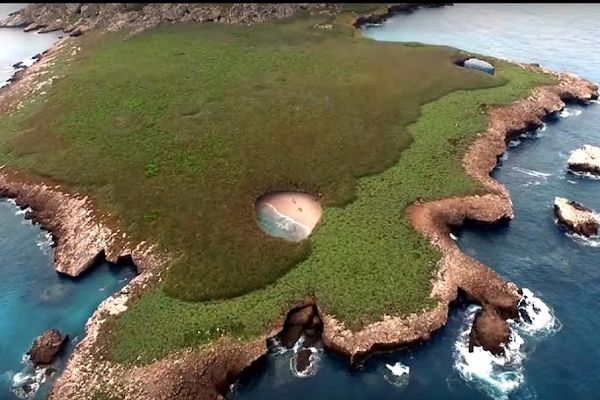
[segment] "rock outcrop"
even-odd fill
[[[600,147],[585,145],[578,149],[572,152],[567,162],[570,170],[580,172],[588,172],[594,174],[600,174]]]
[[[290,311],[284,323],[283,328],[279,334],[278,338],[283,346],[287,348],[292,348],[302,335],[305,339],[305,346],[309,347],[320,341],[323,329],[323,325],[316,306],[312,301],[307,304]]]
[[[12,14],[0,23],[0,27],[22,27],[28,30],[40,30],[47,31],[62,30],[72,36],[78,36],[92,29],[111,31],[126,30],[137,32],[165,23],[184,22],[213,22],[243,24],[252,24],[291,17],[301,11],[325,13],[338,13],[342,8],[342,3],[223,3],[121,3],[32,3],[23,9]]]
[[[598,235],[598,228],[600,224],[600,220],[592,210],[577,202],[556,196],[554,203],[554,211],[559,223],[565,226],[573,232],[588,237]]]
[[[424,203],[418,201],[406,210],[413,226],[426,237],[443,255],[434,281],[431,296],[438,302],[436,307],[405,317],[386,315],[378,322],[369,325],[357,332],[350,331],[332,316],[322,313],[324,325],[323,340],[327,347],[347,357],[352,364],[358,364],[377,351],[394,349],[426,341],[446,323],[449,306],[457,297],[460,289],[468,299],[496,312],[504,320],[518,317],[518,302],[521,296],[516,285],[506,282],[489,268],[463,253],[449,235],[452,227],[460,226],[466,221],[476,221],[490,225],[512,219],[514,214],[509,194],[504,186],[489,175],[495,167],[498,159],[506,150],[510,138],[542,125],[542,119],[563,109],[567,100],[585,104],[598,97],[598,86],[571,74],[554,74],[557,84],[536,88],[529,97],[517,101],[507,106],[488,108],[489,123],[487,128],[470,147],[463,158],[463,165],[467,173],[486,187],[489,193],[485,195],[446,199]],[[522,68],[535,68],[530,65]]]
[[[92,200],[87,196],[67,192],[61,184],[29,175],[17,170],[2,166],[0,170],[0,197],[13,198],[22,209],[26,209],[25,218],[30,219],[39,224],[45,230],[51,233],[54,246],[54,264],[57,272],[74,277],[79,275],[97,262],[105,259],[117,264],[123,257],[131,257],[141,273],[149,263],[145,260],[153,247],[145,243],[130,243],[126,236],[107,215],[100,214]]]
[[[507,321],[500,316],[493,308],[484,307],[476,314],[470,334],[469,347],[469,351],[472,352],[475,346],[479,346],[495,355],[503,355],[505,350],[504,345],[508,342],[510,333],[509,327]]]
[[[354,23],[354,28],[360,28],[367,25],[378,25],[384,23],[389,18],[399,14],[409,14],[414,12],[421,8],[437,8],[445,6],[452,6],[454,3],[401,3],[387,6],[385,11],[380,13],[374,13],[367,15],[358,17]]]
[[[462,66],[469,69],[473,69],[481,71],[491,75],[495,74],[495,67],[490,63],[486,61],[480,59],[474,58],[471,58],[464,60]]]
[[[51,231],[57,246],[57,268],[75,273],[99,256],[114,260],[130,255],[141,273],[118,293],[104,301],[86,325],[86,335],[71,357],[65,371],[54,386],[50,399],[91,399],[97,388],[110,386],[116,396],[133,399],[211,399],[223,397],[240,372],[266,353],[266,334],[249,343],[225,338],[197,351],[178,354],[142,367],[127,367],[99,357],[98,336],[105,319],[126,309],[128,299],[141,293],[158,275],[158,267],[166,262],[148,243],[132,243],[103,215],[99,213],[89,198],[68,192],[60,184],[34,178],[6,168],[0,168],[0,195],[15,197],[22,207],[31,209],[28,215]],[[463,253],[449,237],[450,227],[460,225],[467,219],[491,224],[513,218],[512,205],[506,189],[489,175],[506,146],[507,138],[541,124],[542,118],[563,108],[566,99],[585,103],[598,96],[598,87],[571,74],[556,75],[558,84],[538,88],[528,97],[507,106],[488,108],[489,125],[470,148],[462,161],[466,171],[486,187],[489,194],[414,204],[407,210],[411,223],[443,254],[430,296],[438,302],[435,307],[407,317],[388,315],[359,331],[351,331],[333,317],[317,310],[314,303],[297,308],[280,324],[289,344],[300,335],[317,338],[322,328],[324,345],[347,358],[353,363],[359,363],[378,350],[394,349],[427,340],[446,323],[449,307],[460,291],[503,320],[517,317],[520,294],[515,285],[506,282],[490,269]],[[221,9],[210,15],[213,6],[173,4],[150,4],[136,10],[124,4],[70,4],[73,16],[64,15],[64,7],[45,4],[33,4],[9,17],[4,26],[27,26],[33,23],[51,30],[60,24],[67,33],[79,29],[82,33],[92,28],[140,30],[162,22],[189,21],[241,22],[248,23],[277,18],[307,7],[317,10],[320,5],[230,5],[226,12]],[[477,343],[492,347],[503,339],[502,335],[486,338],[487,329],[476,329]],[[327,5],[319,11],[330,12],[338,5]],[[23,76],[23,82],[31,75],[31,68]],[[308,353],[299,358],[306,361]]]
[[[45,365],[53,363],[57,356],[63,348],[64,345],[68,339],[68,335],[63,336],[58,330],[54,329],[42,333],[43,334],[36,338],[30,350],[27,352],[33,364],[38,365]]]

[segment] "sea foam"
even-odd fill
[[[519,317],[517,321],[509,320],[510,333],[509,341],[505,347],[505,354],[501,356],[496,356],[480,347],[474,347],[473,352],[469,352],[469,337],[472,324],[476,314],[480,307],[473,305],[467,309],[464,325],[455,344],[454,353],[454,366],[462,378],[492,398],[498,400],[508,399],[510,394],[516,390],[522,388],[525,378],[523,361],[533,349],[536,341],[561,329],[561,324],[554,315],[552,309],[525,287],[519,303]]]
[[[323,350],[319,348],[313,347],[304,347],[304,336],[301,336],[299,340],[295,344],[292,350],[294,355],[290,359],[290,368],[293,374],[297,377],[302,378],[306,378],[315,375],[318,371],[322,355]],[[311,352],[309,359],[309,364],[305,370],[301,371],[297,371],[297,357],[300,352],[305,349]]]
[[[388,364],[385,365],[384,379],[393,385],[399,387],[407,385],[409,380],[410,372],[410,367],[405,365],[400,362],[396,362],[396,363],[392,365]]]

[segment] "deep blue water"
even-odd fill
[[[600,105],[594,104],[587,107],[570,106],[563,116],[550,120],[542,130],[515,143],[493,175],[508,187],[514,204],[515,218],[508,227],[491,230],[464,229],[456,234],[461,249],[491,267],[505,278],[529,289],[554,312],[555,320],[548,316],[547,327],[532,334],[516,330],[524,343],[511,352],[512,360],[503,367],[492,363],[503,361],[484,354],[477,354],[466,362],[457,350],[464,342],[473,308],[460,307],[452,311],[447,325],[430,343],[407,350],[373,358],[362,371],[350,372],[344,362],[326,353],[321,355],[316,374],[302,378],[294,375],[289,366],[290,353],[274,354],[241,380],[232,394],[231,399],[289,400],[312,399],[484,399],[489,398],[530,399],[597,399],[600,391],[600,291],[599,241],[584,241],[568,235],[553,222],[552,203],[555,196],[564,196],[600,211],[600,182],[567,174],[564,166],[569,153],[584,144],[600,145]],[[573,72],[600,83],[600,5],[462,4],[454,7],[420,11],[412,15],[395,17],[382,26],[366,28],[365,33],[373,39],[391,41],[412,41],[449,45],[467,50],[525,62],[537,62],[550,69]],[[400,384],[385,367],[400,362],[410,368],[407,382]]]
[[[51,241],[47,234],[24,219],[24,213],[12,202],[0,199],[0,400],[16,399],[23,393],[13,389],[15,384],[39,382],[45,371],[33,369],[23,358],[36,336],[49,329],[56,328],[72,338],[63,354],[53,366],[60,371],[77,342],[82,338],[86,321],[101,302],[111,294],[123,287],[136,274],[132,266],[117,266],[106,263],[100,264],[77,279],[72,279],[60,276],[53,270]],[[13,74],[10,66],[48,48],[57,38],[56,34],[41,35],[12,29],[0,30],[0,83]],[[40,399],[47,393],[51,382],[58,376],[55,374],[42,385],[33,398]],[[0,8],[0,18],[20,6],[2,4]]]

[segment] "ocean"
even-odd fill
[[[600,240],[585,240],[569,234],[555,224],[552,207],[554,196],[567,197],[600,211],[600,181],[569,174],[565,167],[569,153],[584,144],[600,145],[600,107],[597,103],[586,107],[570,105],[558,116],[550,120],[540,129],[513,141],[493,175],[509,189],[514,205],[515,218],[508,226],[496,229],[464,228],[454,233],[461,249],[492,268],[505,278],[528,290],[531,308],[536,310],[535,322],[527,327],[513,325],[509,356],[501,359],[483,351],[469,354],[466,347],[470,325],[477,307],[464,304],[452,310],[447,325],[428,343],[405,350],[373,357],[359,371],[350,371],[345,361],[324,351],[316,352],[314,366],[308,374],[298,375],[289,364],[294,352],[276,348],[240,380],[230,396],[233,400],[370,399],[597,399],[600,386],[600,303]],[[451,46],[478,53],[541,65],[552,70],[573,72],[594,82],[600,82],[600,4],[458,4],[451,7],[421,10],[411,15],[395,16],[382,25],[364,28],[364,34],[375,40],[418,42]]]
[[[555,196],[567,197],[600,211],[600,182],[566,173],[565,164],[569,153],[584,144],[600,145],[600,106],[594,104],[588,107],[572,106],[537,131],[515,140],[492,175],[508,187],[514,204],[515,218],[506,228],[490,229],[467,228],[454,232],[461,249],[527,290],[536,319],[526,327],[514,325],[508,358],[496,358],[485,352],[469,354],[466,350],[467,336],[476,308],[465,304],[451,310],[448,323],[429,343],[370,359],[360,371],[350,371],[345,361],[321,350],[315,350],[313,368],[299,376],[290,363],[294,352],[276,348],[241,379],[230,396],[233,400],[378,399],[596,399],[600,384],[600,321],[600,269],[597,264],[600,241],[575,238],[555,224],[551,206]],[[59,276],[53,269],[49,236],[23,218],[23,213],[11,202],[3,199],[0,203],[0,399],[43,398],[53,378],[45,379],[44,371],[32,369],[24,356],[34,338],[45,330],[56,327],[74,339],[55,367],[60,370],[84,330],[85,321],[101,301],[126,284],[134,275],[134,269],[103,263],[76,280]],[[600,79],[599,4],[551,5],[519,4],[460,4],[452,7],[419,11],[411,15],[394,17],[381,26],[364,28],[364,33],[375,40],[420,42],[449,45],[463,49],[524,62],[535,62],[553,70],[574,72],[597,83]],[[48,48],[57,39],[58,33],[40,35],[11,29],[0,31],[0,85],[13,74],[12,65]],[[20,6],[0,5],[0,18]]]
[[[53,267],[51,241],[50,236],[24,218],[24,211],[20,210],[13,201],[2,199],[0,203],[0,400],[27,399],[42,399],[47,394],[52,383],[65,364],[76,344],[83,336],[86,321],[102,301],[128,283],[135,275],[134,266],[118,266],[107,263],[100,264],[76,279],[61,276],[56,273]],[[22,61],[31,61],[32,56],[45,50],[57,40],[59,33],[40,34],[23,32],[19,29],[0,29],[0,85],[14,73],[12,64]],[[51,368],[55,370],[49,377],[45,368],[34,368],[24,356],[34,339],[45,331],[54,327],[71,338],[65,351]],[[1,4],[0,9],[0,18],[22,6],[14,4]]]

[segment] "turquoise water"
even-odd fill
[[[267,203],[264,203],[257,206],[255,211],[257,223],[264,232],[272,236],[281,238],[292,241],[300,241],[304,239],[310,234],[310,230],[305,226],[290,218],[278,212],[274,207]]]
[[[24,219],[24,213],[12,202],[0,199],[0,400],[8,400],[21,398],[42,399],[65,364],[75,345],[82,338],[86,321],[104,299],[124,286],[135,274],[134,266],[118,266],[102,263],[75,280],[60,276],[53,270],[51,238],[37,227]],[[0,85],[14,73],[12,64],[30,59],[30,57],[47,49],[58,37],[57,33],[45,34],[25,33],[18,29],[0,29]],[[36,336],[51,328],[56,328],[71,338],[65,351],[52,367],[58,371],[46,377],[44,369],[34,369],[24,357]],[[0,9],[0,19],[9,12],[18,9],[20,5],[1,4]]]
[[[36,371],[31,369],[29,363],[23,360],[24,353],[28,350],[35,337],[48,329],[55,328],[69,335],[72,339],[65,354],[53,365],[58,369],[62,368],[67,357],[83,335],[85,323],[101,301],[124,286],[135,274],[134,266],[118,266],[107,263],[100,264],[76,279],[60,276],[53,270],[51,240],[48,234],[24,219],[24,214],[12,201],[0,200],[0,399],[15,399],[20,392],[15,386],[21,378],[32,379]],[[40,398],[49,387],[50,379],[41,389],[36,398]]]
[[[552,203],[555,196],[567,197],[600,211],[600,182],[568,174],[564,167],[569,153],[585,143],[600,146],[600,105],[594,104],[588,107],[571,106],[538,131],[514,141],[493,176],[508,187],[514,204],[515,218],[506,228],[480,230],[468,228],[455,232],[460,248],[488,265],[505,278],[531,291],[526,303],[537,310],[533,324],[513,324],[510,359],[495,358],[483,352],[469,354],[465,347],[475,308],[464,304],[455,308],[450,314],[448,324],[429,343],[406,350],[372,358],[360,371],[350,371],[344,361],[326,352],[321,355],[313,375],[306,377],[296,376],[288,364],[293,352],[274,349],[270,355],[242,378],[230,397],[235,400],[372,399],[591,399],[597,399],[600,387],[600,295],[599,240],[582,240],[569,235],[554,223]],[[600,83],[600,5],[463,4],[452,7],[420,11],[412,15],[395,17],[382,26],[367,28],[364,33],[377,40],[422,42],[448,45],[476,52],[527,62],[536,62],[547,68],[573,72]],[[409,375],[394,376],[388,367],[399,363],[409,368]]]

